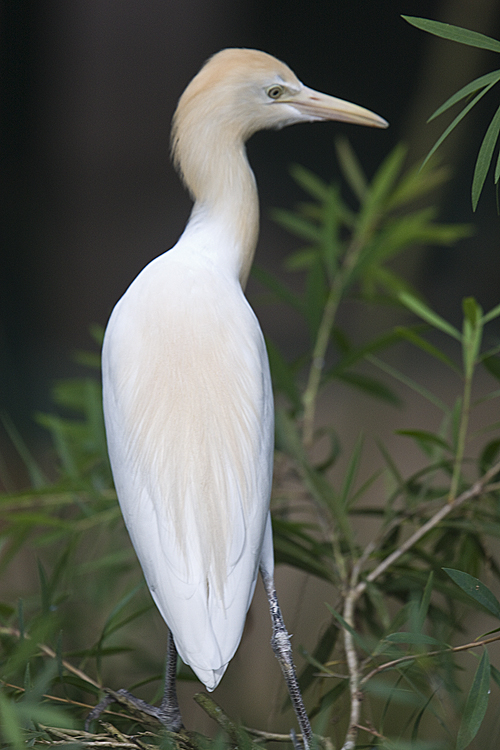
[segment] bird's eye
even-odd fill
[[[274,100],[278,99],[283,93],[284,91],[284,87],[280,85],[274,85],[270,87],[269,87],[266,92],[269,97]]]

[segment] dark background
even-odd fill
[[[401,19],[401,14],[431,17],[497,35],[500,16],[496,0],[299,1],[169,0],[46,0],[4,3],[2,13],[2,243],[0,273],[0,406],[24,432],[30,427],[33,410],[48,407],[51,380],[76,371],[70,355],[75,349],[93,347],[88,331],[91,322],[104,325],[114,304],[143,265],[175,243],[183,228],[191,206],[169,161],[169,123],[180,93],[208,56],[227,45],[261,48],[286,61],[307,85],[369,107],[390,121],[387,132],[329,124],[296,126],[285,131],[258,133],[249,144],[250,159],[259,183],[263,221],[257,262],[273,269],[296,242],[268,220],[270,206],[291,206],[301,196],[288,174],[288,165],[295,160],[331,180],[338,172],[332,141],[337,133],[346,132],[369,175],[401,138],[409,143],[409,162],[422,157],[444,127],[444,118],[432,127],[424,122],[444,99],[475,76],[499,66],[496,56],[425,35]],[[475,239],[461,243],[458,249],[418,252],[408,264],[408,274],[444,316],[458,319],[461,296],[474,293],[486,309],[498,301],[499,260],[494,190],[489,177],[478,211]],[[494,91],[461,126],[442,153],[453,166],[455,177],[440,197],[442,217],[447,220],[471,221],[470,185],[477,148],[496,105]],[[259,310],[264,327],[291,347],[293,335],[283,318]]]

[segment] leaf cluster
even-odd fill
[[[428,121],[432,120],[448,110],[462,100],[466,100],[465,106],[444,131],[426,156],[425,164],[448,136],[477,103],[500,81],[500,70],[496,70],[479,77],[464,86],[457,92],[448,98],[431,116]],[[405,20],[416,27],[436,36],[480,49],[485,49],[500,54],[500,41],[477,32],[437,21],[409,16],[402,16]],[[473,210],[476,210],[486,177],[493,159],[493,155],[500,133],[500,105],[493,116],[485,134],[479,150],[474,171],[471,196]],[[494,182],[497,187],[497,193],[500,176],[500,153],[497,158],[494,173]]]

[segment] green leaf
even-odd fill
[[[462,99],[470,96],[486,86],[488,86],[488,90],[500,80],[500,70],[497,70],[479,77],[463,87],[453,95],[430,116],[428,123]]]
[[[423,162],[422,167],[424,167],[428,161],[446,138],[466,115],[492,87],[494,84],[492,83],[477,94],[475,98],[468,103],[455,118],[445,130],[428,153]]]
[[[479,469],[481,474],[483,474],[491,468],[498,459],[500,452],[500,437],[489,442],[482,451],[479,460]]]
[[[434,577],[433,571],[431,569],[421,600],[416,618],[415,627],[416,632],[421,632],[424,626],[425,621],[428,612],[433,589]]]
[[[277,408],[275,418],[276,446],[296,461],[301,470],[305,485],[312,494],[320,503],[331,511],[338,526],[349,545],[353,545],[353,532],[347,514],[341,504],[333,487],[323,475],[312,466],[305,450],[295,422],[283,409]]]
[[[399,300],[409,309],[428,323],[433,327],[439,329],[461,342],[462,337],[459,331],[450,324],[444,319],[436,313],[421,300],[407,292],[401,292],[398,296]]]
[[[41,488],[47,485],[47,481],[43,473],[11,419],[7,415],[2,413],[0,419],[9,437],[24,463],[29,475],[32,486],[36,488]]]
[[[292,367],[287,362],[279,350],[270,339],[266,338],[266,343],[273,386],[275,390],[280,391],[286,395],[295,409],[301,408],[301,401],[300,394],[297,388]]]
[[[477,734],[485,715],[488,703],[490,678],[490,665],[488,652],[485,648],[476,672],[469,692],[463,713],[457,739],[456,750],[465,750]]]
[[[293,164],[290,168],[290,173],[296,183],[302,187],[310,196],[322,202],[327,201],[329,194],[329,185],[326,183],[314,173],[306,168],[298,164]]]
[[[335,146],[338,160],[344,176],[351,189],[360,202],[364,201],[368,188],[368,182],[361,165],[348,139],[344,137],[340,137],[335,140]]]
[[[500,105],[491,121],[481,145],[475,167],[472,186],[472,203],[473,209],[475,212],[482,190],[491,162],[494,148],[496,144],[500,130]]]
[[[298,311],[300,314],[304,314],[304,307],[302,302],[298,295],[291,291],[288,286],[283,283],[271,273],[254,264],[252,267],[252,274],[261,284],[265,286],[279,299]]]
[[[344,507],[348,507],[350,499],[351,491],[357,475],[361,458],[363,445],[363,436],[360,434],[356,442],[349,461],[340,493],[340,501]]]
[[[482,321],[482,310],[480,306],[473,297],[468,297],[463,299],[462,306],[464,314],[467,319],[473,327],[477,327]]]
[[[443,642],[422,633],[404,632],[391,633],[385,637],[385,640],[394,643],[398,643],[416,645],[431,645],[439,647],[448,647]]]
[[[449,414],[450,410],[446,403],[442,401],[439,397],[419,383],[385,362],[381,360],[373,355],[368,355],[367,360],[411,389],[430,402],[445,414]]]
[[[336,373],[336,378],[364,392],[373,397],[387,402],[397,407],[401,406],[402,402],[400,398],[390,388],[380,381],[360,373],[346,372],[342,372]]]
[[[364,650],[367,654],[371,654],[372,650],[370,646],[366,640],[355,630],[348,624],[342,616],[332,606],[325,602],[327,608],[331,613],[338,621],[344,629],[348,631],[352,636],[355,641],[362,650]]]
[[[299,683],[302,693],[314,682],[315,676],[319,670],[328,674],[329,670],[322,666],[328,659],[335,645],[341,631],[335,621],[332,621],[324,631],[315,647],[313,654],[311,656],[305,649],[301,649],[302,655],[308,662],[299,677]]]
[[[379,219],[379,213],[382,205],[389,197],[391,191],[394,187],[400,173],[406,154],[407,149],[404,145],[399,144],[391,151],[377,171],[370,185],[358,216],[358,220],[356,224],[356,235],[358,239],[364,238],[365,233],[370,230],[375,221]]]
[[[458,42],[467,45],[500,53],[500,42],[481,33],[473,31],[457,26],[428,19],[403,15],[402,18],[416,27],[427,32],[442,38]]]
[[[483,320],[485,324],[489,322],[500,315],[500,304],[494,307],[494,308],[484,315]]]
[[[500,687],[500,671],[492,664],[491,663],[490,668],[491,676],[494,680],[496,684]]]
[[[292,234],[308,241],[320,244],[322,239],[321,229],[316,224],[294,212],[283,209],[273,209],[271,213],[272,218],[279,224],[286,229]]]
[[[493,594],[481,581],[465,572],[448,568],[442,568],[448,575],[462,590],[498,619],[500,619],[500,604]]]
[[[396,430],[396,434],[397,434],[414,438],[416,441],[437,446],[451,452],[451,448],[445,440],[436,434],[422,430]]]
[[[422,337],[413,329],[406,327],[399,326],[394,330],[403,338],[445,364],[451,369],[458,374],[462,374],[460,370],[454,362],[445,354],[439,349]]]
[[[314,343],[323,316],[324,308],[328,296],[327,286],[323,264],[318,256],[308,271],[306,283],[305,300],[306,317],[308,322],[311,339]]]

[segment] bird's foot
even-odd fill
[[[133,712],[152,717],[162,724],[167,729],[172,732],[179,732],[183,727],[181,716],[177,705],[171,706],[167,704],[163,701],[160,707],[153,706],[124,689],[114,691],[106,688],[106,694],[102,700],[97,704],[87,717],[85,723],[85,728],[88,732],[91,722],[99,718],[103,711],[111,704],[116,703],[126,707]]]

